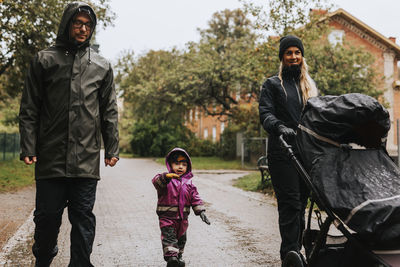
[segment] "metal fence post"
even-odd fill
[[[6,159],[6,140],[7,134],[5,133],[2,135],[4,136],[3,145],[3,161],[7,160]]]
[[[400,168],[400,136],[399,131],[400,127],[399,123],[400,125],[400,121],[399,119],[395,120],[397,121],[397,149],[398,147],[397,152],[397,164]]]
[[[14,133],[13,136],[13,158],[15,158],[16,154],[15,156],[16,152],[16,135],[18,134]]]
[[[242,169],[244,169],[244,139],[242,136],[241,151],[241,157]]]

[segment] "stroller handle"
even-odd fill
[[[282,134],[279,136],[279,139],[281,143],[281,145],[283,145],[285,147],[289,146],[288,145],[284,138]]]
[[[283,136],[284,135],[280,135],[279,137],[279,141],[281,146],[285,151],[289,157],[289,158],[293,158],[294,157],[294,153],[292,149],[292,146],[287,143]]]

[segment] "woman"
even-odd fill
[[[278,138],[281,134],[288,143],[292,145],[295,153],[298,153],[294,138],[296,134],[295,131],[299,122],[302,110],[308,98],[318,95],[314,81],[310,77],[308,73],[308,68],[304,56],[304,48],[301,40],[297,36],[289,35],[280,39],[279,58],[281,62],[278,75],[268,78],[262,86],[259,102],[259,107],[260,121],[264,128],[269,133],[268,148],[268,165],[274,190],[277,198],[278,205],[280,234],[282,239],[280,251],[281,260],[283,261],[287,253],[293,250],[299,252],[301,248],[301,239],[305,224],[304,213],[308,195],[308,189],[300,176],[280,146]]]

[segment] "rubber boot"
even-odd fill
[[[36,258],[34,267],[49,267],[51,264],[55,256],[57,255],[58,251],[58,246],[55,246],[53,250],[52,251],[50,256],[36,255],[35,254],[35,250],[33,247],[34,254]],[[34,246],[35,248],[35,245]]]
[[[185,262],[182,258],[182,254],[178,254],[179,267],[185,267]]]
[[[35,267],[49,267],[53,259],[53,258],[45,260],[41,259],[42,260],[36,260],[35,263]]]
[[[167,262],[167,267],[179,267],[180,265],[179,266],[179,262],[178,258],[173,256],[174,257],[170,257]]]

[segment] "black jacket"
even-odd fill
[[[303,104],[301,92],[298,82],[293,78],[283,78],[283,82],[284,88],[282,87],[281,82],[278,76],[274,76],[267,79],[262,86],[259,102],[259,108],[260,122],[269,135],[268,142],[268,157],[281,158],[285,155],[279,144],[278,135],[279,135],[278,128],[280,125],[284,125],[293,129],[296,130],[301,114],[303,108]]]
[[[113,72],[109,62],[91,49],[89,43],[90,37],[86,42],[79,45],[69,40],[69,23],[80,7],[86,6],[94,13],[92,9],[83,3],[68,4],[64,11],[57,36],[56,45],[39,52],[33,60],[27,74],[20,109],[21,159],[27,156],[38,156],[35,171],[36,179],[59,177],[82,177],[99,179],[99,171],[101,140],[102,135],[105,148],[105,154],[106,158],[118,157],[118,115],[116,97],[113,81]],[[95,26],[96,21],[95,14],[93,17]]]

